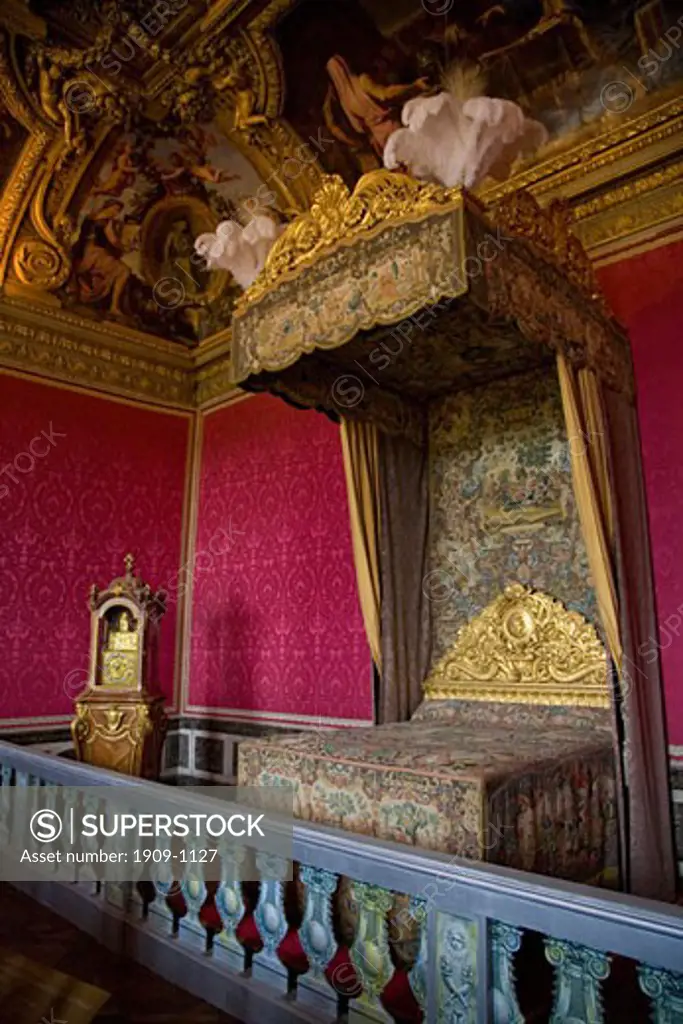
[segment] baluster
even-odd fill
[[[640,988],[652,1001],[652,1007],[651,1020],[656,1024],[683,1024],[683,974],[652,967],[641,964],[638,968],[638,976]]]
[[[255,919],[266,954],[274,955],[277,947],[286,934],[287,926],[283,903],[283,886],[282,881],[287,873],[287,861],[275,855],[259,852],[256,856],[256,866],[263,877],[260,883],[260,891],[255,913]]]
[[[324,970],[325,978],[337,995],[337,1022],[346,1021],[351,1000],[360,998],[363,993],[363,988],[350,951],[356,939],[358,928],[358,909],[352,881],[347,876],[340,876],[332,901],[332,918],[334,934],[337,944],[336,951]]]
[[[386,985],[392,973],[392,967],[389,949],[387,922],[387,915],[393,903],[393,893],[376,886],[353,881],[353,890],[358,908],[358,929],[355,941],[351,950],[351,958],[360,978],[364,992],[370,1001],[375,1001]]]
[[[255,882],[244,882],[241,887],[244,912],[235,930],[235,936],[244,952],[244,974],[248,977],[251,973],[254,955],[260,952],[265,946],[255,919],[255,911],[259,901],[261,887],[261,883]]]
[[[287,998],[296,999],[299,977],[308,972],[310,968],[310,962],[303,947],[299,933],[304,913],[305,889],[300,877],[300,869],[298,864],[293,864],[293,880],[284,883],[282,897],[287,930],[276,950],[277,956],[287,970]]]
[[[203,872],[202,865],[199,861],[199,851],[201,840],[194,839],[196,841],[188,840],[184,852],[180,852],[179,869],[181,876],[180,884],[186,907],[185,926],[195,934],[204,935],[204,929],[198,915],[205,901],[207,893]]]
[[[608,955],[576,943],[545,938],[545,957],[555,968],[554,1003],[549,1024],[602,1024],[604,1019],[600,983],[609,976],[611,959]]]
[[[304,917],[299,933],[302,945],[313,971],[313,976],[320,976],[333,956],[335,949],[335,940],[332,919],[331,901],[338,884],[338,876],[322,869],[302,865],[300,877],[306,888],[306,895]]]
[[[438,967],[437,992],[438,1024],[468,1024],[476,1020],[476,996],[477,978],[476,973],[477,927],[474,921],[437,914],[437,961]]]
[[[493,922],[490,927],[492,985],[493,993],[493,1024],[526,1024],[520,1009],[517,996],[514,957],[521,947],[523,929],[500,922]]]
[[[182,889],[182,863],[179,859],[183,847],[164,836],[159,836],[155,848],[162,851],[162,861],[151,870],[157,892],[162,896],[163,900],[153,905],[154,912],[170,917],[172,922],[172,937],[177,938],[179,934],[180,923],[187,913],[187,906]]]
[[[394,971],[390,980],[381,992],[380,1003],[398,1024],[420,1024],[424,1019],[424,1007],[426,995],[426,979],[424,973],[424,964],[426,960],[426,931],[422,926],[426,913],[426,902],[422,899],[396,894],[389,916],[389,946],[393,955]],[[412,984],[416,982],[417,992]]]
[[[236,949],[240,948],[235,936],[237,927],[245,912],[245,908],[239,879],[242,873],[242,867],[246,857],[246,847],[229,846],[223,840],[220,845],[221,867],[221,879],[216,895],[216,904],[223,927],[218,940],[229,948]]]
[[[3,848],[9,848],[12,830],[11,825],[13,815],[12,804],[12,798],[14,797],[13,786],[11,789],[11,774],[7,773],[7,768],[3,765],[0,769],[0,785],[2,788],[0,805],[1,809],[0,818],[0,846]]]
[[[205,932],[205,951],[208,956],[212,954],[215,937],[222,931],[222,921],[216,903],[216,898],[219,885],[218,881],[205,881],[205,898],[199,912],[199,921]]]
[[[81,834],[78,838],[78,847],[76,851],[79,857],[76,877],[79,882],[93,882],[93,892],[98,895],[101,891],[102,885],[100,878],[100,866],[98,861],[89,864],[85,859],[88,854],[98,855],[102,844],[102,838],[98,836],[85,836]],[[81,805],[80,820],[87,814],[95,815],[98,820],[102,809],[100,798],[92,795],[83,789],[79,795]]]
[[[409,910],[412,917],[420,926],[419,946],[416,959],[409,973],[409,979],[412,990],[422,1010],[426,1012],[427,996],[428,935],[427,927],[428,909],[427,900],[415,897],[411,897]]]

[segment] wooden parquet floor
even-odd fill
[[[44,967],[53,969],[102,989],[112,995],[92,1020],[98,1024],[168,1024],[181,1021],[190,1024],[240,1024],[237,1020],[168,983],[132,961],[114,955],[64,920],[6,884],[0,882],[0,946],[14,954],[19,954]],[[13,1012],[5,1013],[0,1004],[0,1024],[14,1024],[17,1019]]]

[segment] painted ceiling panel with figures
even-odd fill
[[[343,173],[348,180],[380,164],[385,136],[400,125],[404,101],[444,82],[458,90],[474,89],[519,103],[528,115],[544,123],[551,137],[539,158],[605,130],[617,119],[630,117],[647,108],[655,94],[679,94],[683,67],[683,32],[679,32],[683,11],[681,0],[593,0],[583,3],[570,0],[507,0],[499,4],[479,0],[304,0],[277,26],[276,35],[282,51],[287,89],[285,113],[304,137],[325,126],[330,140],[321,157],[328,170]],[[477,69],[476,80],[462,75],[463,69]]]
[[[627,139],[631,123],[681,96],[683,64],[683,0],[359,0],[18,0],[1,0],[0,11],[0,290],[12,299],[104,324],[137,340],[161,338],[191,347],[228,329],[239,288],[228,270],[208,271],[193,251],[194,239],[229,218],[246,227],[258,212],[280,223],[309,207],[325,172],[339,173],[351,187],[363,173],[382,165],[387,140],[400,125],[405,101],[447,90],[462,97],[484,95],[511,100],[547,129],[547,141],[505,171],[512,183],[543,167],[582,168],[572,156],[587,139],[599,142],[614,130]],[[478,190],[485,201],[499,187],[491,177]]]

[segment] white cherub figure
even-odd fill
[[[215,234],[207,233],[200,235],[195,241],[195,251],[205,259],[207,269],[221,269],[230,271],[241,288],[245,290],[253,283],[265,264],[268,253],[283,227],[277,224],[268,216],[260,215],[254,217],[245,228],[234,220],[221,222],[217,227]]]
[[[418,97],[409,101],[403,106],[401,118],[404,127],[393,132],[386,143],[383,156],[385,167],[392,170],[404,167],[415,177],[453,187],[462,185],[473,189],[489,175],[499,180],[506,179],[517,157],[530,154],[547,141],[548,133],[541,123],[527,118],[519,106],[511,101],[470,94],[481,87],[479,80],[456,74],[451,74],[447,89],[432,97]]]

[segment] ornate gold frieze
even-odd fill
[[[225,399],[238,390],[233,378],[230,354],[226,354],[207,364],[196,369],[194,377],[195,381],[195,392],[194,396],[196,408],[202,409]]]
[[[68,327],[57,330],[15,315],[3,307],[0,311],[0,365],[86,387],[189,409],[193,404],[193,386],[191,360],[186,359],[186,366],[164,364],[160,358],[160,353],[135,347],[101,339],[85,341],[67,333]]]
[[[454,646],[433,669],[423,685],[426,699],[487,700],[506,703],[531,703],[544,705],[609,707],[608,664],[605,650],[594,627],[578,613],[568,611],[561,602],[519,584],[511,584],[479,615],[460,629]]]

